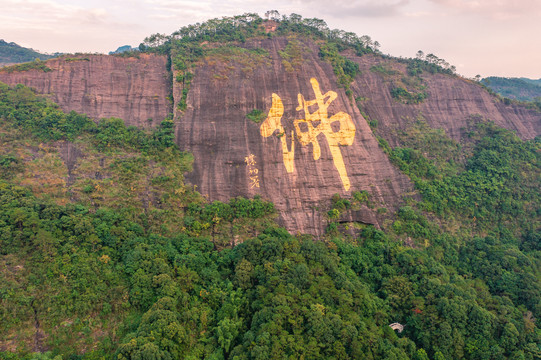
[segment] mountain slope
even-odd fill
[[[177,139],[179,146],[194,154],[194,170],[187,178],[198,186],[198,190],[210,198],[223,201],[232,196],[253,196],[258,194],[272,201],[280,212],[283,224],[290,230],[322,235],[327,203],[333,194],[349,195],[355,191],[368,190],[377,206],[393,208],[400,203],[400,196],[412,190],[408,180],[394,169],[372,135],[368,124],[337,83],[331,65],[319,58],[317,45],[308,40],[275,37],[267,40],[248,41],[241,47],[231,47],[236,51],[249,52],[259,48],[267,52],[260,63],[253,59],[252,70],[246,64],[246,54],[237,58],[226,53],[226,58],[210,55],[202,60],[195,70],[188,95],[186,111],[178,116]],[[297,131],[293,120],[309,117],[306,111],[297,108],[299,94],[309,101],[315,99],[314,86],[319,86],[321,93],[336,92],[336,98],[329,104],[327,117],[333,122],[332,116],[345,113],[352,119],[351,125],[344,121],[334,122],[327,132],[317,131],[314,142],[302,144],[298,139],[309,130],[298,123]],[[302,49],[302,58],[295,69],[288,71],[280,54],[292,42]],[[271,128],[264,130],[272,115],[267,114],[279,97],[284,112],[278,121],[283,130]],[[354,220],[363,223],[378,224],[375,209],[364,208],[356,214]],[[347,136],[348,127],[352,127],[351,142],[333,146],[338,150],[332,154],[329,140],[334,136]],[[266,115],[256,122],[248,118],[248,114],[259,108]],[[307,110],[312,114],[319,109],[315,105]],[[317,160],[314,146],[319,146],[320,156]],[[253,155],[253,164],[245,161]],[[174,87],[183,85],[175,81]],[[320,119],[322,123],[329,120]]]
[[[505,97],[522,101],[532,101],[537,97],[541,97],[541,80],[534,80],[523,78],[513,78],[491,77],[486,77],[481,82],[497,93]]]
[[[356,60],[364,74],[355,81],[352,88],[357,96],[361,98],[359,102],[361,107],[371,120],[378,120],[378,130],[391,144],[397,144],[397,130],[404,129],[419,119],[425,121],[432,127],[443,129],[447,135],[456,140],[462,140],[477,117],[492,121],[499,126],[515,131],[517,135],[523,139],[532,139],[541,134],[541,113],[535,109],[528,108],[523,105],[507,104],[502,101],[471,81],[454,76],[439,73],[433,74],[426,71],[411,76],[411,65],[398,63],[394,60],[371,56],[364,56]],[[401,86],[404,81],[414,83],[413,88],[422,88],[427,98],[417,104],[406,104],[392,96],[392,89]],[[392,74],[383,73],[380,69],[386,69]]]
[[[75,111],[86,114],[95,119],[106,117],[116,117],[125,119],[128,124],[144,128],[158,125],[167,116],[170,106],[167,99],[169,85],[165,70],[166,58],[162,56],[156,56],[143,54],[138,58],[133,57],[129,58],[100,55],[87,55],[65,56],[47,61],[45,65],[40,63],[41,68],[31,68],[26,71],[17,70],[26,64],[17,65],[0,70],[0,81],[12,84],[20,83],[34,88],[42,94],[50,94],[51,99],[68,111]]]
[[[55,57],[57,55],[50,55],[42,54],[31,49],[22,47],[14,42],[9,43],[1,39],[0,40],[0,67],[6,65],[10,65],[14,64],[27,62],[32,61],[36,59],[45,60]]]
[[[170,36],[152,35],[139,47],[147,52],[126,57],[86,56],[25,64],[0,71],[0,77],[12,83],[26,81],[55,99],[81,106],[87,93],[94,99],[85,109],[94,119],[74,112],[64,113],[56,104],[22,85],[0,85],[0,322],[0,358],[155,359],[300,359],[536,359],[541,356],[540,307],[541,154],[538,133],[539,113],[523,106],[502,104],[479,86],[455,76],[452,67],[434,56],[418,59],[394,59],[380,55],[369,38],[326,28],[323,21],[292,16],[266,22],[253,13],[185,27]],[[142,112],[125,111],[155,100],[158,105],[152,110],[166,119],[146,124]],[[98,119],[104,110],[128,117]]]
[[[368,125],[377,123],[377,133],[393,146],[399,144],[398,133],[420,119],[430,126],[443,129],[454,140],[461,140],[480,119],[493,121],[498,125],[515,131],[524,139],[530,139],[541,133],[541,113],[518,105],[506,105],[474,83],[449,74],[418,70],[411,76],[412,66],[374,54],[366,47],[345,51],[343,56],[334,50],[323,56],[321,44],[303,35],[277,36],[271,38],[216,44],[193,41],[170,44],[171,69],[165,69],[165,56],[141,54],[140,58],[96,56],[53,60],[46,63],[52,71],[0,72],[0,80],[11,84],[24,83],[52,96],[65,109],[85,112],[92,117],[116,116],[124,119],[127,124],[143,127],[156,124],[170,112],[166,98],[172,92],[177,141],[181,148],[194,154],[194,171],[187,177],[208,199],[224,201],[232,197],[260,195],[274,203],[279,210],[281,221],[289,230],[322,235],[330,204],[328,200],[335,193],[351,197],[354,192],[366,191],[372,196],[373,208],[365,207],[344,213],[341,221],[381,225],[386,217],[384,211],[399,208],[403,196],[411,192],[412,184],[391,166]],[[308,131],[301,123],[296,131],[294,120],[308,117],[302,109],[297,110],[299,94],[309,102],[315,95],[311,79],[315,79],[323,94],[329,91],[337,94],[328,111],[328,117],[345,112],[352,120],[353,136],[341,145],[329,146],[330,136],[346,126],[346,122],[334,124],[331,132],[317,134],[314,142],[302,142],[297,138]],[[283,105],[282,130],[269,131],[263,136],[262,124],[273,106],[274,93]],[[342,75],[336,76],[337,60],[349,66],[358,65],[360,70],[345,83]],[[416,103],[393,96],[393,91],[403,87],[406,94],[421,94],[424,98]],[[168,91],[167,77],[174,77],[172,89]],[[146,48],[159,53],[162,45]],[[253,155],[254,164],[248,165],[245,160]],[[261,116],[250,120],[253,111]],[[314,146],[320,149],[318,161]]]

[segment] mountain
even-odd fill
[[[52,55],[42,54],[31,49],[22,47],[17,44],[13,42],[9,43],[0,38],[0,66],[10,65],[14,64],[27,62],[32,61],[36,59],[45,60],[58,56],[58,54]]]
[[[397,209],[402,203],[402,197],[413,190],[412,183],[392,166],[368,124],[377,122],[377,133],[393,146],[400,142],[397,135],[421,119],[431,127],[443,129],[452,140],[460,141],[479,115],[515,132],[524,139],[532,139],[541,132],[540,112],[515,105],[507,105],[495,99],[476,84],[448,73],[423,71],[421,66],[432,69],[427,61],[413,60],[408,64],[383,57],[366,47],[339,54],[336,48],[327,48],[328,55],[321,57],[321,45],[307,37],[290,38],[276,34],[275,36],[222,45],[192,44],[188,48],[170,49],[172,69],[165,69],[168,56],[152,53],[129,58],[94,55],[60,58],[46,62],[50,72],[40,70],[0,72],[0,80],[9,84],[21,83],[53,96],[53,100],[67,110],[75,110],[96,118],[115,116],[124,119],[127,124],[141,127],[156,126],[172,111],[176,125],[176,138],[180,148],[194,154],[193,172],[186,176],[208,199],[224,201],[235,196],[251,197],[258,195],[273,202],[279,211],[282,224],[291,231],[300,231],[320,236],[324,233],[328,201],[335,193],[345,196],[357,191],[369,191],[377,207],[343,213],[341,221],[382,225],[388,215],[376,209]],[[298,94],[311,102],[318,86],[322,95],[334,93],[329,118],[336,114],[346,114],[339,127],[318,137],[294,120],[307,115],[296,109]],[[254,121],[248,115],[255,111],[266,116],[279,99],[281,105],[283,130],[263,129],[264,116]],[[345,135],[350,128],[352,137],[340,139],[331,148],[328,142],[335,132]],[[253,156],[256,164],[252,169],[244,160]],[[308,137],[302,142],[293,141],[291,130],[295,132],[295,138]],[[351,75],[344,73],[345,65],[353,69]],[[171,91],[172,105],[165,99]],[[257,172],[257,181],[249,174]],[[419,94],[426,98],[414,100]]]
[[[492,77],[487,77],[481,81],[483,84],[502,96],[512,99],[523,101],[534,101],[535,98],[541,97],[541,79],[537,80],[533,80],[524,78],[514,78]]]
[[[537,359],[540,355],[541,281],[539,247],[541,237],[540,150],[541,112],[535,106],[505,101],[477,83],[457,76],[452,66],[432,54],[412,60],[382,55],[369,37],[328,29],[321,19],[304,19],[294,14],[280,18],[275,13],[270,21],[253,14],[217,19],[183,28],[168,36],[157,34],[147,37],[135,53],[110,55],[76,55],[6,67],[0,70],[0,265],[0,358],[42,357],[128,359],[154,358],[277,359],[289,358],[414,359]]]
[[[35,62],[7,67],[0,71],[0,81],[12,84],[21,83],[35,88],[38,92],[51,95],[53,100],[67,111],[73,110],[86,114],[95,119],[106,117],[116,117],[124,119],[130,125],[145,127],[159,124],[167,116],[170,107],[167,98],[170,91],[166,75],[166,57],[143,54],[138,57],[128,57],[97,55],[65,55],[45,62]],[[18,71],[23,67],[31,68],[27,71]]]
[[[118,54],[119,54],[130,51],[136,51],[137,49],[132,47],[129,45],[124,45],[119,47],[114,51],[109,52],[109,55]]]
[[[541,79],[536,79],[538,80],[526,78],[520,77],[522,78],[518,78],[520,79],[527,82],[540,86],[541,86]]]

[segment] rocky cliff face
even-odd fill
[[[393,145],[397,144],[397,130],[406,128],[414,121],[419,119],[427,122],[431,127],[444,129],[449,136],[458,141],[464,136],[475,119],[491,120],[497,125],[514,131],[523,139],[532,139],[541,133],[541,113],[521,105],[511,104],[507,105],[496,97],[490,94],[479,85],[471,81],[453,76],[442,74],[433,74],[425,73],[421,74],[421,85],[426,87],[427,98],[419,104],[405,104],[398,101],[391,96],[390,90],[397,85],[399,78],[408,76],[406,66],[395,61],[375,56],[368,55],[363,57],[347,56],[359,65],[363,75],[358,76],[352,87],[355,96],[362,99],[360,105],[366,115],[372,120],[378,120],[378,131]],[[389,76],[374,70],[375,65],[397,73]]]
[[[139,58],[126,58],[110,56],[82,56],[78,59],[61,58],[46,62],[53,71],[0,72],[0,80],[9,84],[22,83],[48,94],[65,109],[86,113],[94,118],[113,116],[123,118],[129,125],[148,126],[150,117],[156,125],[170,111],[166,97],[171,91],[175,105],[176,138],[180,147],[194,154],[194,171],[186,176],[208,199],[225,201],[234,196],[252,197],[258,195],[273,202],[279,211],[281,222],[291,231],[321,235],[326,225],[330,199],[335,193],[348,198],[356,191],[368,191],[375,206],[372,210],[366,207],[345,214],[342,220],[380,225],[385,218],[375,210],[379,208],[395,209],[412,189],[410,181],[393,166],[381,149],[367,121],[378,120],[377,132],[394,145],[399,143],[398,131],[421,119],[434,128],[443,128],[453,139],[460,140],[476,118],[490,119],[498,125],[515,131],[524,139],[530,139],[541,133],[541,114],[521,106],[504,104],[473,82],[449,75],[422,73],[420,78],[408,79],[406,65],[376,56],[346,55],[359,64],[361,71],[351,86],[353,96],[348,97],[337,81],[331,65],[318,57],[319,47],[315,42],[298,38],[274,37],[269,39],[249,40],[239,48],[213,52],[197,63],[187,96],[183,95],[183,85],[175,81],[170,89],[165,57],[144,55]],[[402,83],[427,92],[427,98],[419,104],[404,104],[391,96],[391,89]],[[185,110],[179,110],[179,103],[186,104]]]
[[[321,60],[318,55],[318,47],[310,41],[303,44],[302,61],[289,62],[279,53],[289,45],[286,37],[247,42],[246,48],[262,48],[268,51],[269,57],[260,63],[254,58],[251,71],[246,63],[230,58],[221,60],[214,57],[207,58],[196,70],[187,99],[188,107],[184,114],[178,114],[177,135],[178,145],[194,154],[194,170],[187,178],[198,186],[198,190],[212,199],[223,200],[236,196],[261,196],[272,201],[279,211],[282,223],[291,231],[321,234],[326,224],[324,211],[334,193],[349,197],[353,191],[366,190],[372,194],[372,199],[382,207],[392,208],[399,203],[402,195],[412,189],[408,179],[392,166],[380,148],[366,121],[336,81],[331,65]],[[378,224],[376,212],[368,209],[353,214],[355,221]],[[246,116],[255,110],[262,110],[261,122],[253,121]]]
[[[167,78],[165,57],[144,54],[137,58],[129,58],[100,55],[83,55],[72,57],[63,57],[47,61],[46,65],[52,71],[32,70],[20,72],[14,72],[0,71],[0,81],[12,85],[20,83],[36,89],[39,93],[47,94],[66,111],[74,110],[80,113],[84,113],[95,119],[107,117],[120,117],[128,124],[143,127],[147,127],[160,123],[167,115],[170,107],[167,98],[169,91],[169,86]]]

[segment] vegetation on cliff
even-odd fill
[[[472,117],[465,142],[452,141],[443,131],[429,128],[420,117],[400,134],[399,146],[392,148],[377,130],[377,120],[370,122],[388,156],[415,184],[419,194],[410,194],[396,214],[390,214],[382,229],[341,220],[345,211],[377,206],[367,191],[354,191],[350,200],[336,195],[329,202],[327,235],[319,242],[304,234],[292,235],[275,223],[274,205],[259,198],[210,202],[184,181],[184,173],[190,170],[191,155],[180,151],[174,141],[174,123],[168,118],[152,131],[143,131],[114,118],[94,122],[82,114],[62,112],[59,107],[25,87],[0,84],[0,325],[0,359],[331,359],[537,359],[541,357],[541,312],[540,140],[525,141],[481,118]],[[340,52],[347,49],[360,55],[377,51],[377,45],[368,38],[328,29],[323,21],[293,15],[265,23],[258,15],[249,14],[185,27],[169,37],[154,34],[139,48],[168,55],[177,81],[184,84],[179,108],[184,111],[196,61],[243,62],[244,74],[265,58],[264,52],[241,47],[248,37],[275,36],[265,32],[265,25],[275,26],[274,34],[300,34],[320,39],[320,56],[331,64],[339,82],[346,90],[359,69]],[[423,100],[407,97],[423,94],[418,75],[424,71],[452,74],[453,70],[435,60],[408,60],[408,78],[383,65],[370,69],[406,86],[394,96],[399,101]],[[295,35],[279,56],[294,69],[303,59]],[[254,122],[261,121],[263,111],[257,109],[245,115]],[[400,334],[388,326],[393,322],[404,326]]]
[[[1,39],[0,40],[0,65],[7,64],[12,64],[28,62],[33,61],[36,59],[42,60],[46,60],[54,57],[59,54],[52,55],[42,54],[31,49],[22,47],[15,43],[11,42],[9,43]]]
[[[541,80],[533,80],[521,78],[513,78],[493,77],[482,78],[481,82],[493,91],[506,98],[522,101],[535,101],[541,103]]]
[[[173,65],[176,81],[182,84],[182,96],[177,105],[182,112],[186,109],[186,99],[193,74],[192,69],[198,61],[210,55],[216,61],[216,54],[225,53],[236,54],[229,61],[240,62],[244,71],[248,71],[263,60],[264,56],[260,49],[246,49],[243,44],[250,38],[263,38],[284,35],[288,36],[288,44],[280,53],[286,71],[295,71],[303,62],[302,54],[303,46],[294,36],[308,37],[317,40],[325,40],[321,44],[319,56],[331,64],[338,79],[338,83],[346,89],[347,94],[351,97],[350,83],[359,72],[358,65],[340,54],[345,49],[351,49],[358,55],[377,52],[380,45],[368,36],[359,37],[354,33],[329,29],[324,20],[304,18],[297,14],[285,15],[281,18],[277,17],[273,20],[265,21],[256,14],[248,13],[243,15],[210,20],[204,23],[186,26],[174,32],[170,35],[154,34],[146,38],[139,46],[139,51],[165,54],[169,56]],[[227,75],[221,71],[216,74],[217,79],[227,79]]]
[[[9,73],[17,71],[40,70],[44,72],[49,72],[53,70],[47,66],[46,62],[42,61],[38,58],[37,57],[34,61],[26,62],[21,64],[17,64],[0,68],[0,71]]]
[[[293,236],[273,223],[273,205],[258,199],[232,199],[229,203],[208,202],[182,181],[182,173],[188,169],[189,155],[181,153],[174,144],[171,123],[166,121],[152,133],[125,126],[116,118],[95,123],[75,113],[66,114],[25,87],[1,86],[0,91],[0,115],[3,119],[2,134],[0,201],[2,331],[0,343],[3,359],[30,358],[33,350],[46,351],[42,358],[69,357],[134,359],[145,358],[306,358],[533,359],[539,356],[540,331],[536,324],[540,316],[539,255],[539,195],[534,186],[539,180],[538,142],[523,142],[505,131],[484,122],[471,129],[470,142],[462,147],[419,123],[404,135],[404,148],[389,149],[392,159],[417,182],[424,202],[403,207],[385,233],[367,225],[355,239],[335,228],[325,241],[315,242],[308,236]],[[81,172],[71,185],[63,184],[64,192],[31,186],[31,178],[62,169],[61,145],[67,141],[85,149],[78,168],[95,159],[110,159],[100,169],[101,175]],[[333,207],[339,211],[358,204],[370,204],[368,193],[358,192],[351,201],[333,197]],[[460,186],[472,187],[461,201],[443,201],[461,193]],[[395,333],[388,325],[394,321],[405,325],[403,333]],[[421,155],[428,145],[435,148],[430,160]],[[436,216],[431,221],[421,209]],[[453,175],[446,182],[440,174]]]

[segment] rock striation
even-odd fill
[[[374,207],[364,206],[344,214],[340,221],[381,225],[385,219],[384,209],[392,210],[400,206],[405,195],[412,195],[413,187],[409,179],[390,163],[366,121],[378,120],[377,132],[393,145],[399,145],[399,132],[420,119],[435,128],[443,128],[451,138],[459,141],[465,136],[472,121],[488,119],[503,127],[513,130],[523,139],[531,139],[541,134],[541,113],[516,104],[506,104],[474,82],[451,75],[422,73],[417,80],[428,96],[420,104],[405,104],[392,97],[391,90],[407,73],[406,65],[395,60],[373,55],[357,56],[345,53],[347,57],[359,65],[361,72],[351,85],[351,94],[338,84],[332,66],[319,57],[319,45],[311,40],[295,37],[276,37],[252,39],[238,45],[244,50],[233,52],[210,52],[189,70],[195,73],[189,84],[168,80],[171,76],[166,57],[141,53],[140,58],[97,55],[88,55],[50,60],[45,64],[53,71],[0,72],[0,81],[10,84],[23,83],[50,97],[64,109],[85,113],[95,119],[112,116],[122,118],[130,125],[145,127],[156,125],[174,109],[177,143],[181,149],[191,152],[194,157],[193,171],[186,177],[208,199],[225,201],[236,196],[252,197],[259,196],[274,203],[279,212],[280,221],[288,230],[320,236],[326,227],[330,200],[335,193],[348,198],[356,191],[368,191]],[[69,143],[65,149],[66,156],[78,156]],[[386,66],[389,76],[373,68],[378,66]],[[171,110],[168,98],[171,93],[175,105]]]
[[[414,121],[420,119],[424,121],[433,128],[441,128],[452,138],[459,141],[463,138],[471,125],[471,121],[478,119],[493,121],[497,125],[515,131],[518,136],[523,139],[532,139],[541,134],[541,112],[516,104],[506,104],[497,97],[491,94],[473,81],[451,75],[422,73],[421,77],[428,96],[421,104],[403,104],[392,98],[390,91],[394,85],[393,81],[372,70],[374,66],[382,65],[395,70],[402,74],[407,74],[406,66],[396,61],[370,55],[359,57],[353,56],[348,57],[359,65],[363,75],[357,77],[352,87],[355,96],[363,99],[361,106],[365,114],[372,120],[378,120],[378,131],[393,145],[397,145],[397,130],[406,128]]]
[[[37,69],[19,72],[8,72],[4,69],[0,71],[0,81],[12,85],[20,83],[33,88],[41,94],[49,94],[51,99],[62,107],[66,111],[72,110],[85,114],[94,119],[113,117],[121,118],[128,124],[143,127],[148,127],[158,124],[166,117],[170,110],[170,106],[167,98],[170,86],[167,79],[166,64],[166,57],[147,54],[141,54],[138,58],[100,55],[79,55],[72,57],[66,56],[46,61],[46,66],[52,70],[45,72]]]
[[[401,202],[401,197],[412,189],[409,179],[398,171],[383,152],[367,123],[343,88],[338,85],[331,65],[319,58],[317,45],[310,41],[304,41],[302,59],[297,68],[289,68],[280,53],[287,47],[289,40],[283,36],[270,39],[249,41],[244,45],[248,48],[261,48],[269,51],[268,61],[260,64],[251,71],[245,71],[247,65],[228,60],[226,75],[222,71],[222,64],[214,58],[206,58],[196,69],[187,98],[188,107],[184,113],[178,115],[176,136],[179,146],[194,154],[193,172],[187,175],[188,179],[198,186],[198,190],[212,200],[226,200],[235,196],[261,196],[272,201],[279,211],[281,222],[291,231],[321,235],[327,223],[326,212],[331,197],[337,193],[344,197],[350,197],[353,191],[366,190],[372,195],[372,199],[382,207],[392,208]],[[376,224],[380,221],[373,210],[356,212],[355,221]],[[260,122],[253,121],[247,115],[259,109],[263,114]],[[315,102],[319,94],[321,102]],[[172,93],[179,94],[178,88]],[[174,82],[174,87],[182,86]]]

